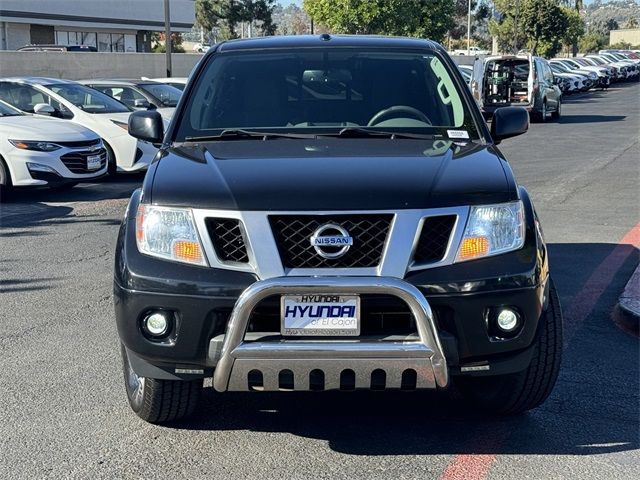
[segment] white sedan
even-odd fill
[[[92,180],[107,174],[107,153],[99,136],[90,129],[74,123],[52,118],[39,117],[26,114],[0,100],[0,189],[5,192],[15,187],[51,187],[56,188],[71,187],[79,182]]]
[[[186,86],[189,77],[172,77],[152,78],[142,77],[142,80],[150,80],[172,86],[182,91],[183,91]]]
[[[14,77],[0,79],[0,99],[25,112],[62,118],[87,127],[96,132],[103,140],[108,153],[108,167],[110,173],[121,172],[133,172],[146,170],[158,149],[146,142],[142,142],[128,135],[128,121],[131,111],[129,107],[103,93],[72,81],[39,77]]]

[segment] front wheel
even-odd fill
[[[199,379],[190,381],[153,379],[139,376],[134,372],[124,346],[121,346],[123,369],[126,392],[132,410],[142,419],[151,423],[162,423],[174,421],[188,416],[193,413],[198,403],[203,387],[203,380]]]
[[[457,379],[456,384],[464,399],[471,404],[496,413],[505,414],[517,414],[535,408],[544,402],[550,394],[558,377],[561,361],[563,337],[562,315],[558,295],[552,280],[550,282],[548,307],[539,320],[540,331],[535,344],[531,363],[524,371],[512,374],[481,377],[461,377]]]
[[[8,198],[12,192],[12,182],[10,173],[8,168],[4,162],[3,158],[0,156],[0,202]]]
[[[561,109],[562,103],[560,99],[559,98],[556,110],[553,112],[552,112],[551,116],[553,120],[558,121],[561,117]]]
[[[545,100],[542,105],[541,110],[538,115],[538,121],[542,123],[545,123],[547,119],[547,107],[546,100]]]

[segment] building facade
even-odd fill
[[[640,28],[633,29],[626,29],[610,30],[610,45],[621,43],[627,43],[631,45],[636,47],[640,46]]]
[[[164,0],[0,0],[0,50],[15,50],[26,45],[35,44],[82,45],[92,46],[103,52],[151,52],[151,32],[164,30]],[[194,0],[169,0],[171,28],[174,32],[189,32],[195,21]]]

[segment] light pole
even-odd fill
[[[467,56],[471,55],[470,54],[470,38],[471,18],[471,0],[469,0],[468,5],[468,12],[467,33]]]
[[[171,52],[172,48],[171,36],[170,17],[170,7],[169,0],[164,0],[164,6],[165,28],[165,36],[166,58],[166,76],[171,78],[172,74]]]

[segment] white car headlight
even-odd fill
[[[519,249],[523,246],[525,237],[525,222],[523,205],[521,201],[508,203],[482,206],[475,206],[471,208],[463,236],[457,252],[456,262],[471,260],[491,256]]]
[[[204,255],[202,245],[199,238],[191,210],[182,208],[162,207],[141,204],[138,208],[136,218],[136,240],[139,251],[145,254],[169,260],[205,266],[207,265]]]

